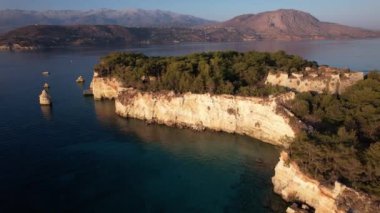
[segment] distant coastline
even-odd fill
[[[171,44],[189,42],[232,42],[269,40],[284,41],[315,40],[365,39],[372,38],[380,38],[380,32],[320,21],[311,15],[302,11],[292,10],[278,10],[263,13],[242,15],[227,21],[218,23],[212,22],[200,22],[199,25],[189,24],[177,25],[173,26],[164,24],[160,27],[153,25],[153,27],[130,27],[114,24],[75,24],[65,23],[65,25],[41,25],[37,24],[21,27],[0,35],[0,50],[31,50],[49,48],[76,47],[119,46],[146,44]]]

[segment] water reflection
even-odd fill
[[[103,101],[99,102],[94,102],[96,117],[101,124],[112,129],[116,129],[127,138],[134,136],[139,138],[138,142],[142,143],[147,146],[149,150],[159,149],[169,153],[176,162],[184,162],[184,165],[189,168],[174,167],[169,171],[171,176],[177,176],[190,175],[193,171],[199,174],[193,174],[194,178],[204,177],[206,182],[213,181],[224,181],[222,180],[208,180],[207,175],[219,169],[230,182],[230,186],[229,190],[233,191],[230,197],[222,194],[221,196],[224,200],[225,206],[224,212],[235,212],[250,211],[259,205],[265,207],[267,212],[280,212],[284,210],[285,203],[276,195],[272,191],[273,187],[270,180],[273,175],[273,169],[278,160],[279,150],[273,146],[245,136],[209,131],[199,132],[188,129],[179,129],[155,124],[149,125],[143,121],[118,117],[115,113],[113,101]],[[160,176],[165,182],[166,174],[165,169]],[[204,171],[203,167],[209,168]],[[194,167],[194,164],[199,166]]]
[[[124,49],[124,51],[131,51],[142,52],[148,55],[182,55],[197,52],[202,52],[223,50],[252,51],[251,50],[272,52],[276,51],[283,50],[289,53],[299,55],[310,60],[314,60],[321,64],[327,64],[331,66],[348,67],[353,70],[357,70],[366,71],[376,69],[380,69],[380,61],[376,59],[379,57],[380,39],[367,39],[365,40],[358,40],[304,41],[262,41],[240,42],[210,43],[192,43],[172,45],[158,45],[139,48]]]
[[[44,106],[39,106],[41,107],[41,111],[42,115],[45,120],[50,121],[52,118],[52,106],[46,106],[42,105]]]
[[[180,129],[163,125],[149,124],[143,121],[135,119],[127,119],[119,117],[115,113],[115,108],[112,101],[94,101],[97,119],[104,125],[109,127],[118,129],[122,134],[129,135],[135,135],[143,141],[149,143],[157,143],[172,153],[180,152],[187,149],[191,149],[202,156],[205,152],[211,158],[218,158],[220,153],[228,150],[230,155],[248,155],[252,154],[252,150],[261,150],[255,154],[254,161],[250,163],[256,164],[257,168],[265,168],[267,164],[273,165],[273,163],[277,162],[277,148],[273,146],[252,138],[235,134],[229,134],[221,132],[207,131],[200,132],[189,129]]]

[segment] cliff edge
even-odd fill
[[[352,72],[342,69],[334,68],[332,67],[322,66],[317,68],[312,68],[308,67],[301,73],[294,72],[289,74],[286,72],[269,73],[265,82],[267,84],[273,85],[282,86],[293,89],[299,92],[304,92],[313,91],[319,93],[327,92],[331,94],[340,94],[343,92],[349,87],[353,85],[357,82],[364,79],[364,72]]]
[[[368,195],[357,191],[336,181],[334,187],[330,188],[323,185],[319,182],[305,175],[295,163],[289,161],[288,153],[282,152],[280,157],[280,161],[275,168],[275,175],[272,179],[274,190],[276,193],[281,195],[284,200],[289,201],[300,201],[314,207],[316,213],[323,213],[330,212],[334,213],[343,212],[362,212],[373,213],[377,212],[380,208],[379,204],[375,203]]]
[[[287,93],[276,97],[264,98],[246,97],[227,95],[195,94],[190,93],[180,94],[176,94],[172,92],[145,92],[129,88],[124,88],[120,82],[113,78],[103,77],[99,77],[95,71],[91,86],[95,100],[106,99],[115,99],[116,113],[121,116],[140,119],[170,126],[186,127],[198,130],[210,129],[212,130],[247,135],[272,144],[284,146],[288,146],[295,136],[295,132],[290,124],[290,118],[292,115],[285,110],[281,110],[280,102],[294,98],[294,93]]]
[[[212,130],[247,135],[275,145],[287,146],[295,136],[295,132],[290,125],[290,120],[286,115],[279,113],[277,101],[287,99],[292,99],[295,93],[288,93],[277,97],[267,98],[259,98],[224,95],[196,94],[189,93],[181,94],[176,94],[172,92],[143,92],[131,89],[120,93],[116,100],[116,113],[124,117],[130,117],[170,126],[188,127],[197,130],[211,129]]]
[[[94,72],[93,78],[90,87],[91,88],[93,92],[93,96],[95,100],[108,99],[114,99],[118,96],[119,92],[123,90],[124,88],[121,82],[114,78],[103,77],[99,77],[98,73]]]

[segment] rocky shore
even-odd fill
[[[377,212],[380,208],[379,204],[377,204],[367,195],[357,191],[336,181],[334,187],[330,188],[325,186],[319,182],[305,175],[295,163],[289,161],[288,153],[282,152],[280,156],[279,162],[275,168],[275,175],[272,179],[274,190],[277,194],[281,195],[284,200],[291,202],[299,201],[305,203],[314,208],[316,213],[323,213],[330,212],[335,213],[342,212],[364,212],[373,213]]]
[[[189,93],[178,95],[171,92],[144,92],[132,89],[123,88],[121,83],[114,79],[99,77],[95,74],[91,86],[95,99],[115,99],[116,113],[121,116],[145,120],[151,122],[173,126],[185,127],[200,130],[208,129],[218,131],[247,135],[275,145],[287,146],[294,137],[295,132],[290,124],[290,120],[291,114],[287,114],[278,103],[282,101],[294,98],[294,93],[289,93],[276,97],[264,98],[243,97],[228,95],[193,94]]]
[[[172,92],[159,92],[157,93],[137,91],[132,89],[120,93],[115,102],[116,109],[116,113],[124,117],[136,118],[156,123],[172,126],[187,127],[196,130],[210,129],[210,130],[247,135],[275,145],[287,146],[294,137],[295,133],[290,124],[289,117],[278,112],[279,106],[276,101],[293,98],[294,93],[285,94],[281,96],[266,99],[225,95],[195,94],[189,93],[177,95]]]
[[[178,94],[171,92],[144,92],[129,88],[124,88],[121,82],[114,78],[100,77],[95,71],[91,86],[96,100],[105,99],[115,99],[116,113],[123,117],[135,118],[166,125],[191,128],[197,130],[211,129],[212,130],[247,135],[272,144],[286,147],[296,135],[296,130],[292,114],[282,107],[281,102],[294,98],[294,93],[288,93],[273,97],[266,98],[246,97],[227,95],[195,94],[190,93]],[[283,152],[275,169],[275,175],[272,179],[275,192],[282,196],[284,200],[291,202],[302,202],[314,208],[316,212],[376,212],[380,208],[379,204],[374,202],[369,196],[337,182],[333,188],[328,187],[304,174],[294,162],[290,162],[287,154]],[[349,84],[352,84],[361,78],[362,74],[355,74]],[[311,84],[307,90],[315,91]],[[333,93],[341,91],[338,87],[338,90],[329,91]]]

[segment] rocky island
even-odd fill
[[[379,171],[380,153],[379,133],[380,127],[380,73],[372,72],[365,76],[361,73],[343,69],[320,66],[316,62],[307,61],[297,56],[288,55],[283,52],[267,53],[250,52],[244,53],[230,52],[197,53],[181,57],[148,57],[142,54],[122,53],[113,53],[103,58],[95,68],[91,86],[95,99],[114,99],[117,113],[121,116],[140,119],[171,126],[188,127],[197,130],[209,129],[247,135],[263,141],[284,147],[286,152],[282,153],[273,178],[274,191],[290,202],[302,202],[314,208],[316,212],[376,212],[380,209],[379,192],[380,175]],[[299,82],[294,85],[291,81]]]

